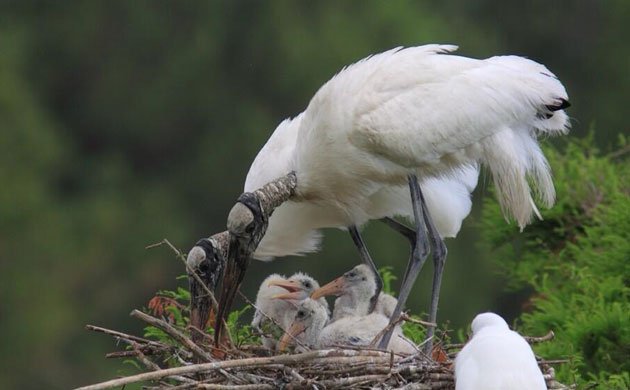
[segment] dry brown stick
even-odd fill
[[[539,365],[549,364],[547,365],[554,364],[564,364],[570,362],[570,359],[563,359],[545,360],[543,358],[543,360],[538,361]]]
[[[334,344],[330,346],[333,347],[341,349],[347,349],[361,351],[370,351],[377,352],[383,354],[387,354],[388,358],[391,355],[389,354],[393,351],[386,351],[376,348],[369,346],[355,346],[344,344]],[[407,354],[399,353],[395,352],[394,355],[405,358],[409,356]]]
[[[131,316],[142,320],[150,324],[159,328],[170,335],[173,338],[192,351],[192,353],[203,360],[209,362],[213,360],[211,356],[182,333],[166,322],[151,316],[138,310],[132,310]]]
[[[345,388],[348,386],[375,381],[380,382],[388,378],[390,375],[380,375],[366,375],[360,376],[335,379],[316,381],[315,384],[319,385],[325,388],[332,388],[336,386],[340,388]]]
[[[205,384],[219,382],[223,380],[223,378],[216,377],[214,378],[201,380],[197,382],[175,386],[171,387],[170,390],[182,390],[195,389],[199,388],[197,386],[201,384]]]
[[[104,358],[111,359],[118,358],[135,357],[136,355],[135,351],[131,350],[126,350],[128,351],[118,351],[107,353]]]
[[[227,390],[274,390],[279,387],[277,385],[267,384],[258,384],[236,385],[209,384],[198,384],[197,387],[199,389]]]
[[[150,370],[157,371],[162,369],[154,362],[147,358],[144,354],[140,349],[140,346],[136,341],[126,340],[131,346],[134,352],[136,352],[136,358],[142,363]],[[181,376],[176,375],[174,376],[168,377],[179,382],[188,383],[192,383],[197,382],[191,379]]]
[[[96,384],[78,388],[75,390],[99,390],[112,388],[138,382],[160,379],[169,376],[212,371],[220,369],[237,368],[259,366],[263,366],[269,364],[284,364],[291,365],[320,358],[340,356],[363,356],[358,351],[346,350],[327,349],[314,351],[293,355],[284,355],[260,358],[252,358],[205,363],[167,369],[139,374],[122,378],[119,378]]]
[[[359,372],[374,374],[387,374],[391,371],[389,367],[384,365],[374,364],[368,363],[364,365],[353,366],[345,368],[334,370],[327,370],[324,372],[320,371],[319,370],[319,374],[324,374],[327,376],[336,376],[344,374],[355,374]],[[303,373],[313,374],[317,374],[318,372],[317,370],[304,370]]]
[[[540,337],[530,336],[524,336],[524,338],[527,342],[531,344],[543,342],[547,341],[552,340],[555,336],[554,332],[550,330],[546,335]]]
[[[287,373],[292,377],[300,382],[304,382],[307,380],[295,370],[294,369],[289,367],[285,367],[285,373]]]
[[[166,349],[170,349],[170,347],[164,344],[154,341],[135,336],[109,329],[88,324],[84,327],[88,330],[106,334],[119,338],[131,340],[142,343],[162,348]]]
[[[437,324],[435,323],[430,322],[417,319],[410,316],[407,313],[403,312],[402,314],[401,312],[401,317],[404,321],[419,324],[427,327],[431,326],[432,327],[437,327]]]
[[[140,351],[139,344],[136,342],[131,340],[125,341],[130,344],[133,350],[136,354],[136,358],[142,363],[149,369],[155,371],[162,369],[154,362],[147,358],[141,350]]]
[[[627,145],[622,148],[612,152],[605,156],[610,159],[614,159],[622,156],[625,154],[630,153],[630,145]]]

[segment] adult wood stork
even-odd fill
[[[446,247],[420,185],[426,179],[450,180],[467,189],[466,171],[481,163],[490,169],[505,216],[514,218],[522,229],[537,211],[533,195],[545,206],[553,205],[555,194],[548,164],[537,142],[537,136],[565,133],[569,121],[563,110],[569,106],[566,91],[558,79],[543,65],[521,57],[501,56],[481,60],[446,54],[457,48],[450,45],[427,45],[418,47],[398,48],[366,58],[344,69],[319,89],[303,113],[280,124],[254,161],[244,189],[249,191],[277,178],[271,192],[282,196],[260,196],[262,192],[244,193],[229,214],[230,247],[219,308],[219,317],[224,318],[242,280],[252,251],[259,258],[315,251],[319,238],[318,229],[326,227],[347,227],[359,249],[364,262],[374,268],[356,228],[369,220],[398,215],[413,215],[415,226],[409,237],[412,243],[411,255],[392,320],[397,319],[431,247],[435,266],[429,321],[435,322],[440,282],[446,254]],[[453,189],[440,192],[437,204],[449,213],[460,206],[450,198],[463,199]],[[267,222],[273,207],[266,209],[263,204],[276,206],[289,197],[290,201],[279,206]],[[217,321],[216,338],[220,333],[222,321]],[[381,345],[387,345],[389,335],[385,336]]]
[[[348,316],[328,324],[328,313],[316,302],[311,299],[307,299],[300,304],[290,327],[280,341],[278,347],[278,351],[283,351],[291,341],[295,339],[303,345],[320,348],[338,345],[361,346],[368,346],[372,341],[389,323],[388,318],[380,314],[374,313],[363,316]],[[393,338],[389,341],[386,349],[397,353],[412,354],[418,352],[412,342],[406,339],[398,328]]]
[[[285,331],[289,328],[295,316],[299,304],[310,296],[312,292],[319,288],[318,282],[309,275],[299,272],[287,278],[277,274],[269,275],[261,284],[258,291],[255,304],[256,310],[251,325],[262,334],[261,338],[264,346],[272,350],[276,348],[277,342]],[[328,312],[328,302],[322,298],[316,301]]]
[[[543,375],[537,363],[531,348],[525,339],[516,332],[510,330],[504,319],[493,313],[483,313],[476,316],[471,325],[473,334],[472,338],[458,354],[455,360],[455,374],[456,390],[501,390],[505,389],[524,390],[546,390],[547,388]]]

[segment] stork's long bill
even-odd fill
[[[189,276],[189,283],[191,302],[190,324],[197,329],[203,331],[206,329],[211,315],[211,302],[208,294],[204,291],[203,286],[195,279]]]
[[[212,300],[210,293],[214,290],[223,270],[224,262],[224,258],[220,250],[215,249],[215,241],[208,239],[201,239],[190,252],[187,259],[187,271],[189,275],[190,300],[190,325],[201,332],[193,332],[193,339],[198,339],[199,335],[203,333],[211,321],[212,313]]]
[[[322,297],[332,295],[342,295],[344,290],[346,281],[343,275],[342,276],[315,290],[311,295],[311,299],[316,300]]]
[[[243,255],[239,249],[241,246],[237,237],[231,235],[229,245],[228,258],[222,284],[222,290],[219,302],[217,316],[214,328],[215,332],[214,336],[217,347],[221,339],[221,334],[223,330],[223,323],[231,307],[235,297],[244,277],[249,264],[250,258],[249,254]]]

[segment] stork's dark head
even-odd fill
[[[253,193],[246,192],[241,195],[229,214],[227,224],[229,235],[229,246],[227,262],[222,284],[222,291],[219,303],[218,313],[215,325],[215,342],[217,346],[221,336],[223,322],[227,316],[239,287],[244,277],[253,253],[264,235],[268,224],[268,216],[264,214],[257,196]]]
[[[214,293],[217,284],[222,275],[225,264],[225,259],[220,248],[217,248],[214,240],[205,238],[198,241],[190,251],[187,258],[187,271],[189,276],[189,280],[191,299],[191,313],[190,324],[194,327],[202,331],[206,329],[212,306],[212,301],[208,290]],[[193,336],[197,333],[193,331]],[[198,278],[194,276],[196,274]]]

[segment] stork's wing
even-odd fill
[[[567,127],[567,117],[563,110],[568,103],[565,88],[546,67],[525,58],[510,56],[478,60],[440,53],[454,48],[433,45],[428,48],[422,47],[387,52],[358,63],[340,73],[318,92],[320,101],[329,98],[353,100],[354,112],[348,138],[353,145],[367,152],[381,157],[403,167],[440,171],[472,159],[481,161],[490,167],[505,211],[516,218],[520,226],[524,226],[536,210],[530,194],[528,176],[534,181],[538,194],[546,205],[553,203],[554,191],[547,163],[535,140],[538,132],[553,133],[564,132]],[[364,84],[356,86],[356,80],[361,75]],[[348,93],[340,93],[345,87]]]

